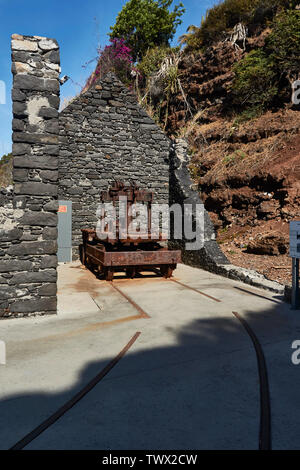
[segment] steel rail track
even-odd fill
[[[147,314],[131,297],[126,294],[120,289],[117,287],[113,281],[109,281],[109,283],[111,286],[113,288],[121,295],[139,312],[141,316],[141,318],[151,318],[150,315]]]
[[[271,410],[269,386],[267,368],[264,353],[261,345],[257,337],[249,325],[243,317],[236,312],[232,312],[241,323],[250,337],[255,349],[259,374],[260,388],[260,421],[259,444],[259,450],[271,450],[272,446],[271,437]]]
[[[122,358],[134,343],[137,339],[140,336],[141,332],[136,332],[131,339],[127,344],[119,353],[116,357],[105,366],[99,374],[98,374],[82,389],[54,413],[37,427],[20,440],[8,450],[21,450],[25,447],[41,434],[59,419],[78,402],[100,382],[110,371]]]
[[[257,361],[260,386],[260,416],[259,439],[259,450],[272,450],[271,427],[271,404],[269,386],[267,367],[263,349],[256,335],[246,320],[237,312],[232,312],[235,317],[239,320],[250,338],[253,344],[255,350]],[[223,302],[220,300],[208,295],[197,289],[193,288],[173,279],[169,279],[169,280],[207,297],[216,302]]]
[[[232,312],[242,325],[253,343],[257,359],[260,387],[260,417],[259,440],[259,450],[269,450],[272,448],[271,437],[271,409],[267,367],[262,347],[256,335],[248,323],[241,315],[236,312]],[[103,377],[118,363],[141,334],[141,332],[137,332],[115,358],[95,377],[80,391],[53,414],[32,431],[14,445],[10,450],[21,450],[52,425],[77,403],[100,382]],[[141,318],[151,318],[141,307],[112,282],[109,284],[132,305],[139,313]],[[218,303],[223,301],[203,292],[198,289],[189,286],[174,279],[167,279],[176,283],[185,288],[189,289]]]
[[[259,438],[259,450],[269,450],[272,448],[271,437],[271,408],[268,377],[267,368],[265,359],[263,349],[257,337],[252,329],[245,319],[241,315],[236,312],[231,313],[237,318],[244,328],[252,342],[255,350],[257,360],[260,388],[260,415]],[[194,291],[199,294],[208,298],[213,301],[220,303],[222,300],[213,297],[197,289],[187,285],[175,279],[170,278],[166,281],[172,281],[183,287]],[[142,314],[146,314],[149,319],[149,315],[140,308],[130,297],[125,294],[111,282],[110,284],[122,295]]]

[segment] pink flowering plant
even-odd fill
[[[110,44],[97,51],[99,56],[96,68],[94,72],[89,78],[85,88],[88,88],[99,79],[103,78],[108,72],[114,72],[116,75],[125,85],[130,86],[135,78],[137,71],[136,67],[134,67],[134,63],[131,52],[131,48],[127,46],[125,40],[122,38],[110,38]]]

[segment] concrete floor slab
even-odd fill
[[[39,449],[255,449],[258,445],[259,413],[259,391],[256,358],[252,343],[240,322],[232,314],[233,310],[239,312],[253,328],[264,348],[268,367],[272,404],[273,448],[299,448],[300,414],[298,408],[300,385],[299,369],[291,363],[291,344],[300,334],[300,315],[275,295],[198,269],[180,265],[174,274],[174,279],[194,289],[189,289],[173,281],[149,275],[133,280],[120,277],[113,283],[149,314],[149,318],[142,318],[132,304],[105,281],[101,281],[77,263],[59,265],[59,315],[2,321],[0,337],[7,345],[7,364],[0,367],[0,414],[1,418],[0,447],[5,449],[11,446],[67,401],[94,377],[127,343],[137,330],[141,335],[123,359],[83,400],[26,448]],[[217,302],[202,293],[222,301]]]

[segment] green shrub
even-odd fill
[[[160,66],[162,62],[167,56],[171,54],[172,48],[168,47],[160,46],[162,47],[157,46],[149,49],[148,50],[141,61],[138,65],[138,69],[145,78],[147,78],[154,73],[159,70]]]
[[[240,122],[257,116],[271,105],[277,94],[277,101],[284,100],[285,94],[290,96],[290,87],[289,83],[295,79],[300,69],[300,60],[299,56],[300,46],[300,12],[297,10],[288,10],[280,12],[274,19],[272,25],[272,30],[263,49],[252,51],[234,66],[235,77],[232,87],[232,96],[234,106],[239,108],[240,114],[239,118]]]
[[[236,127],[243,123],[254,119],[259,117],[262,113],[263,111],[262,106],[258,105],[250,108],[246,108],[246,109],[242,111],[239,111],[233,123],[233,126]]]
[[[3,156],[0,160],[0,188],[5,187],[13,183],[12,174],[12,165],[13,159],[12,152],[8,154]]]
[[[240,109],[247,109],[254,110],[258,113],[269,106],[278,92],[278,81],[277,76],[272,59],[268,56],[261,49],[252,51],[234,66],[235,77],[233,82],[232,89],[233,104]]]
[[[185,9],[182,3],[175,5],[173,11],[169,11],[172,6],[174,0],[128,0],[123,7],[117,17],[115,25],[111,29],[110,37],[115,38],[125,38],[127,44],[131,49],[134,61],[140,61],[143,57],[149,47],[160,46],[168,46],[170,42],[173,38],[177,28],[182,22],[181,17],[184,13]]]
[[[201,49],[205,48],[213,43],[222,39],[237,23],[241,22],[245,24],[249,27],[252,25],[263,26],[269,21],[280,11],[295,7],[299,2],[299,0],[225,0],[208,10],[199,27],[191,26],[188,30],[188,34],[181,37],[181,42],[187,44],[187,51]]]
[[[188,29],[189,33],[183,37],[183,42],[187,43],[188,49],[200,49],[207,46],[219,40],[224,39],[224,35],[238,23],[241,22],[248,24],[254,14],[256,7],[261,0],[226,0],[221,3],[212,7],[212,8],[207,11],[206,17],[202,19],[202,22],[199,28],[194,26]]]
[[[0,168],[3,164],[4,165],[12,161],[12,153],[8,153],[10,154],[3,155],[0,160]]]
[[[283,12],[274,19],[272,31],[267,40],[266,47],[266,51],[271,57],[279,76],[296,77],[300,70],[300,10],[289,11]]]

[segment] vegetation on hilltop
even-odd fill
[[[170,41],[173,37],[185,11],[182,2],[175,6],[174,11],[170,12],[171,0],[129,0],[121,10],[110,33],[110,44],[100,51],[96,69],[88,81],[85,89],[102,77],[109,71],[115,72],[119,79],[135,92],[140,103],[157,122],[165,128],[169,114],[169,102],[179,99],[184,102],[187,115],[191,118],[202,109],[189,106],[189,90],[181,85],[181,63],[190,55],[190,62],[201,61],[201,54],[218,43],[230,41],[230,34],[236,25],[243,24],[247,33],[246,49],[238,60],[234,60],[232,67],[234,78],[227,91],[228,98],[223,111],[230,117],[234,114],[252,118],[271,108],[279,108],[290,99],[292,81],[296,79],[300,68],[300,10],[296,9],[299,0],[225,0],[208,10],[199,26],[190,26],[187,34],[181,38],[181,47],[174,48],[170,47]],[[250,41],[264,31],[268,31],[262,44],[253,45]]]
[[[182,2],[175,6],[173,11],[168,11],[174,0],[129,0],[118,15],[115,24],[111,29],[110,38],[123,38],[131,49],[134,61],[140,61],[146,53],[149,48],[156,47],[167,47],[173,38],[177,28],[182,22],[181,17],[185,11]]]
[[[11,153],[4,155],[0,160],[0,188],[8,186],[13,183],[12,182],[12,153]]]
[[[233,100],[235,105],[241,110],[252,110],[256,109],[258,114],[275,105],[280,108],[285,101],[290,100],[291,88],[291,83],[296,79],[300,69],[300,10],[288,10],[282,12],[275,17],[271,25],[271,31],[266,40],[265,46],[261,48],[253,50],[234,66],[235,77],[232,87]]]
[[[198,50],[202,50],[216,42],[225,39],[227,35],[237,23],[244,23],[252,34],[258,30],[264,28],[275,16],[278,12],[289,9],[295,8],[299,0],[225,0],[207,11],[206,15],[202,18],[201,25],[198,27],[193,25],[189,27],[186,35],[182,36],[181,42],[186,45],[186,52]]]

